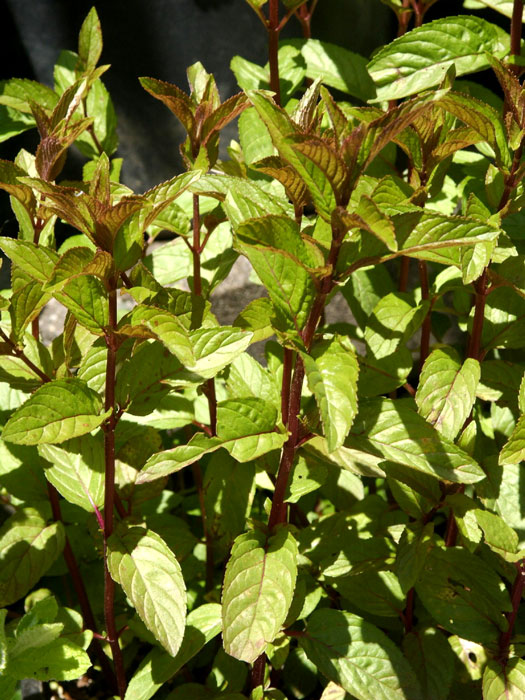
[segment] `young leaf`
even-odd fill
[[[27,594],[60,554],[64,546],[65,536],[63,524],[59,522],[48,525],[39,513],[35,510],[28,508],[19,510],[5,521],[0,531],[0,606],[4,607],[15,602]]]
[[[397,99],[418,93],[423,90],[441,83],[450,66],[454,65],[457,75],[475,72],[489,67],[485,52],[501,57],[506,54],[509,39],[503,30],[478,17],[459,15],[435,20],[415,29],[396,39],[379,51],[368,65],[369,72],[376,85],[376,101]]]
[[[78,51],[79,57],[84,71],[88,72],[92,71],[96,67],[102,51],[102,33],[99,19],[95,7],[92,7],[85,19],[80,30],[79,36]]]
[[[147,627],[166,650],[174,657],[180,649],[184,632],[186,609],[186,589],[178,561],[161,537],[154,532],[141,527],[129,527],[120,523],[108,541],[108,568],[113,579],[120,584]]]
[[[480,376],[480,366],[477,360],[469,358],[462,364],[458,355],[453,348],[441,348],[433,351],[424,364],[415,398],[421,415],[449,440],[454,440],[471,412],[476,396],[476,391]]]
[[[376,399],[361,403],[359,413],[346,442],[346,446],[404,465],[451,482],[462,483],[474,483],[484,478],[485,474],[475,461],[458,447],[444,438],[420,416],[403,402],[386,399]]]
[[[316,611],[309,617],[306,634],[299,639],[300,645],[317,668],[331,681],[339,685],[359,700],[373,700],[380,698],[387,700],[417,700],[422,697],[418,681],[414,673],[398,648],[381,630],[358,616],[348,612],[324,608]]]
[[[265,651],[267,644],[273,642],[286,618],[292,600],[297,574],[297,543],[286,527],[282,527],[273,535],[269,537],[261,531],[251,531],[240,536],[235,540],[225,574],[222,597],[223,641],[226,652],[238,659],[251,663]]]
[[[344,342],[343,337],[335,335],[333,338],[319,341],[314,344],[309,354],[302,355],[305,366],[307,381],[319,407],[328,449],[330,452],[342,446],[351,427],[357,411],[357,381],[359,369],[354,349],[350,344]]]
[[[42,386],[19,408],[13,413],[3,429],[2,438],[8,442],[27,445],[48,444],[56,444],[90,432],[103,423],[110,414],[100,412],[102,403],[100,397],[82,381],[76,378],[69,378],[52,381]]]

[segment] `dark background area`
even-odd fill
[[[103,79],[114,101],[118,119],[119,145],[118,155],[124,158],[122,180],[136,191],[141,191],[171,177],[181,169],[178,147],[184,137],[177,121],[164,106],[143,91],[136,79],[140,76],[151,76],[172,82],[186,90],[186,67],[199,60],[216,78],[223,99],[238,91],[229,65],[232,57],[238,54],[261,65],[267,61],[266,34],[256,15],[244,0],[44,0],[0,0],[0,78],[27,77],[52,85],[52,70],[61,49],[76,50],[78,31],[90,7],[95,4],[102,23],[104,46],[101,62],[112,64]],[[311,25],[313,37],[335,43],[367,56],[377,47],[394,37],[397,29],[394,14],[378,0],[320,0]],[[22,146],[34,152],[37,144],[37,133],[33,130],[0,145],[0,157],[12,159]],[[427,20],[463,13],[461,0],[440,0],[427,13]],[[73,149],[65,176],[77,178],[82,158]],[[488,9],[478,14],[507,28],[510,21]],[[292,18],[282,36],[302,36],[298,22]]]

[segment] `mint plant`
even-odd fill
[[[0,137],[4,140],[36,127],[40,140],[34,155],[21,149],[14,162],[0,160],[0,188],[9,195],[19,237],[0,237],[0,248],[11,263],[11,288],[0,295],[1,525],[0,534],[0,695],[13,700],[24,677],[61,685],[74,697],[78,678],[96,695],[133,700],[194,698],[422,700],[522,698],[525,694],[523,591],[525,584],[525,525],[520,464],[525,459],[524,202],[525,98],[520,80],[523,1],[464,0],[465,13],[428,21],[432,0],[383,0],[396,14],[399,35],[367,60],[348,49],[311,38],[316,0],[248,0],[268,35],[268,64],[262,67],[235,55],[231,65],[241,92],[222,102],[213,77],[199,62],[188,69],[189,91],[150,76],[139,78],[145,91],[168,107],[188,134],[180,149],[186,171],[139,195],[120,182],[115,113],[103,77],[101,27],[94,7],[80,29],[78,51],[59,55],[53,88],[28,80],[10,79],[0,85]],[[265,294],[241,309],[232,325],[220,325],[210,301],[240,255],[248,260]],[[63,331],[48,346],[42,342],[40,313],[52,298],[67,310]],[[87,158],[78,181],[60,179],[68,151],[74,146]],[[487,5],[510,19],[510,33],[474,14]],[[227,159],[218,158],[221,131],[238,119],[238,141],[230,141]],[[500,93],[462,76],[490,69]],[[337,297],[347,305],[349,320],[329,321],[330,302]],[[303,38],[279,41],[284,25],[295,20]],[[59,220],[75,231],[58,247],[54,227]],[[252,350],[264,342],[264,363]]]

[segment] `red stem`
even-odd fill
[[[266,657],[264,653],[258,657],[254,663],[252,670],[251,677],[251,689],[253,690],[263,685],[264,683],[266,661]]]
[[[281,412],[284,425],[287,426],[288,422],[288,417],[290,397],[290,391],[291,377],[294,358],[294,351],[288,348],[284,348],[283,363],[282,388],[281,401]]]
[[[112,669],[99,641],[99,636],[97,626],[91,606],[77,562],[67,535],[66,534],[63,554],[79,603],[85,627],[93,631],[93,638],[92,645],[106,679],[113,691],[116,690],[117,685],[115,676]],[[52,484],[48,481],[47,488],[52,510],[53,518],[56,522],[62,522],[62,516],[58,492]]]
[[[203,525],[203,531],[206,544],[206,591],[213,590],[215,565],[214,561],[213,538],[207,526],[207,521],[204,496],[202,473],[198,463],[193,470],[194,478],[199,500]],[[200,257],[209,236],[206,236],[201,245],[200,235],[201,223],[199,199],[199,195],[193,195],[193,276],[194,280],[193,289],[195,295],[202,297],[202,289],[200,268],[201,264]],[[217,404],[215,384],[214,378],[209,378],[203,386],[203,392],[207,398],[210,417],[210,427],[209,432],[210,436],[215,436],[217,432]]]
[[[399,292],[404,292],[407,290],[409,273],[410,259],[409,257],[403,256],[400,261],[400,270],[398,288]]]
[[[126,680],[122,654],[119,644],[114,612],[115,584],[109,572],[107,561],[107,542],[114,530],[115,480],[115,427],[116,423],[115,408],[115,384],[116,354],[117,346],[114,332],[117,326],[116,283],[114,279],[109,294],[109,327],[106,337],[107,352],[105,410],[112,412],[104,427],[105,449],[105,489],[104,512],[104,566],[105,570],[104,583],[104,611],[107,635],[114,662],[119,695],[123,700],[126,690]]]
[[[475,310],[472,329],[467,354],[468,358],[480,359],[481,351],[481,341],[483,328],[484,312],[487,294],[487,268],[485,268],[481,276],[474,284],[476,292]]]

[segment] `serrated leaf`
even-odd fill
[[[462,364],[458,354],[453,348],[440,348],[433,351],[424,363],[415,399],[418,406],[418,410],[421,415],[449,440],[454,440],[469,416],[476,397],[476,391],[480,376],[480,366],[477,360],[469,358]]]
[[[184,633],[186,613],[186,589],[178,561],[161,537],[154,532],[141,527],[129,527],[120,523],[108,541],[108,568],[113,579],[120,584],[148,629],[168,652],[174,657],[179,650]]]
[[[398,543],[395,566],[395,572],[399,580],[400,585],[405,596],[413,586],[418,578],[420,573],[424,566],[427,554],[433,546],[432,537],[434,527],[432,523],[427,523],[422,529],[419,523],[412,525],[407,525]]]
[[[297,574],[297,543],[286,527],[282,527],[271,537],[260,531],[252,531],[239,536],[234,543],[230,559],[226,568],[222,597],[223,641],[226,653],[251,664],[277,636],[286,618],[293,596]]]
[[[67,639],[59,638],[40,644],[36,643],[25,647],[17,652],[18,643],[13,647],[10,658],[9,673],[18,678],[33,678],[44,681],[53,680],[73,680],[83,675],[91,666],[91,661],[87,653],[79,646]],[[55,625],[41,625],[40,628],[49,628]],[[62,623],[57,626],[62,628]]]
[[[401,292],[394,292],[382,297],[369,316],[365,330],[364,337],[368,350],[376,361],[391,356],[398,348],[401,342],[409,338],[421,324],[428,310],[428,305],[424,304],[417,306],[413,305],[409,295]]]
[[[104,502],[104,479],[105,467],[103,434],[100,432],[93,436],[87,435],[69,440],[60,447],[53,445],[41,445],[38,452],[49,464],[45,466],[46,477],[67,501],[79,506],[89,512],[94,512],[94,507],[101,508]]]
[[[367,70],[366,59],[358,54],[342,47],[328,42],[315,39],[289,40],[286,43],[300,49],[306,63],[306,71],[307,77],[313,80],[319,79],[325,84],[358,98],[364,102],[375,96],[374,84]]]
[[[482,340],[483,352],[499,347],[508,348],[520,348],[525,347],[525,299],[506,287],[494,289],[487,298],[485,309],[485,315],[483,327]]]
[[[428,212],[422,213],[408,213],[393,217],[400,249],[403,255],[419,259],[432,261],[448,265],[453,264],[460,265],[460,246],[468,246],[481,242],[495,240],[499,234],[500,230],[490,223],[467,217],[455,216],[447,216],[434,212]],[[403,231],[409,231],[408,236]]]
[[[91,71],[96,67],[102,51],[102,33],[99,19],[95,7],[92,6],[81,27],[79,34],[78,50],[79,58],[83,65],[84,71]]]
[[[517,533],[499,516],[486,510],[475,509],[474,513],[478,524],[483,531],[485,542],[491,549],[499,554],[509,561],[516,561],[515,555],[519,545],[519,539]]]
[[[182,643],[175,659],[159,648],[153,648],[142,662],[130,681],[125,696],[125,700],[149,700],[161,685],[167,681],[194,656],[198,653],[205,644],[219,634],[221,630],[221,605],[214,603],[209,603],[197,607],[188,614]]]
[[[100,425],[108,417],[108,413],[99,414],[102,403],[100,397],[82,381],[76,378],[69,378],[52,381],[42,386],[19,408],[13,413],[3,429],[2,438],[8,442],[27,445],[46,444],[56,444],[90,432]]]
[[[15,602],[28,593],[59,555],[64,547],[65,537],[63,524],[59,522],[48,525],[38,512],[32,509],[21,509],[5,521],[0,531],[0,603],[2,607]]]
[[[510,18],[512,17],[514,3],[513,0],[476,0],[477,3],[484,5]],[[472,0],[465,0],[464,5],[467,9],[469,7],[468,3]],[[525,10],[523,16],[523,21],[525,21]]]
[[[499,459],[499,464],[518,464],[525,459],[525,413],[519,419],[509,439],[501,451]]]
[[[405,655],[411,663],[419,679],[425,700],[447,700],[453,680],[454,672],[455,658],[446,637],[438,630],[432,628],[428,628],[407,634],[403,641],[403,650]]]
[[[314,267],[316,262],[311,257],[301,236],[297,225],[292,219],[272,216],[247,221],[237,228],[237,244],[242,253],[248,258],[267,290],[277,315],[279,325],[282,330],[290,330],[299,335],[302,331],[315,296],[315,286],[307,266]]]
[[[330,452],[342,446],[352,424],[357,411],[357,381],[359,369],[354,349],[339,336],[315,342],[309,354],[302,354],[309,387],[315,397],[320,412],[328,448]]]
[[[345,445],[369,454],[380,456],[387,460],[401,464],[437,477],[444,480],[459,483],[474,483],[484,478],[485,474],[475,460],[442,436],[420,416],[402,401],[393,401],[389,399],[374,399],[360,404],[360,410]]]
[[[490,659],[485,667],[483,675],[483,700],[519,700],[525,695],[525,660],[517,658],[510,658],[503,667],[497,660]]]
[[[508,36],[496,26],[478,17],[458,15],[435,20],[413,30],[398,38],[380,50],[368,65],[369,72],[376,85],[376,100],[393,100],[412,95],[441,83],[449,68],[454,64],[457,75],[475,72],[488,67],[486,52],[503,58],[508,48]]]
[[[142,483],[156,479],[174,472],[194,462],[205,454],[213,452],[221,447],[227,449],[234,458],[241,462],[248,462],[272,450],[280,448],[286,439],[285,433],[275,431],[277,420],[277,410],[274,406],[258,398],[228,399],[217,404],[217,415],[218,437],[209,438],[199,433],[193,436],[187,445],[181,445],[154,455],[146,462],[137,479],[137,483]]]
[[[5,254],[18,266],[35,280],[42,282],[47,282],[58,259],[57,253],[51,249],[44,246],[38,246],[29,241],[20,240],[2,237],[0,240],[0,247]]]
[[[435,621],[445,629],[464,638],[482,643],[491,643],[498,639],[499,634],[508,627],[504,613],[512,608],[508,592],[501,584],[501,579],[487,563],[464,548],[452,547],[444,549],[435,547],[426,558],[424,569],[416,586],[418,596]]]
[[[398,648],[384,633],[372,624],[352,613],[330,609],[317,610],[310,616],[305,636],[300,638],[299,642],[309,658],[328,679],[338,684],[359,700],[417,700],[422,697],[418,682],[414,673]]]
[[[10,306],[9,310],[11,319],[12,333],[13,340],[18,341],[21,339],[29,323],[37,317],[40,311],[51,298],[51,295],[44,291],[42,283],[38,281],[34,280],[15,290],[10,300]]]
[[[60,291],[55,291],[53,296],[73,314],[77,321],[91,332],[98,335],[104,335],[104,329],[109,325],[109,307],[105,287],[99,279],[91,275],[82,275],[74,278],[62,287]]]

